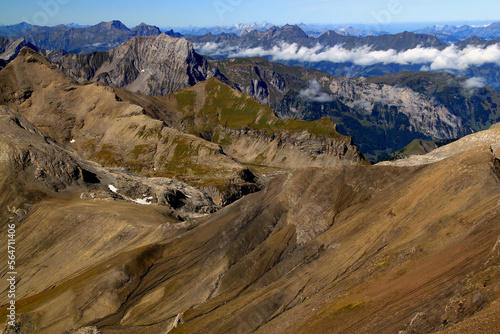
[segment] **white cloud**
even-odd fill
[[[473,77],[463,82],[462,85],[464,88],[469,90],[471,89],[475,89],[484,87],[486,84],[486,80],[483,78],[477,77]]]
[[[221,55],[227,57],[269,57],[274,61],[289,61],[318,62],[325,61],[337,63],[351,63],[362,66],[368,66],[378,64],[422,65],[423,70],[465,70],[472,66],[479,66],[485,64],[493,64],[500,65],[500,46],[496,43],[485,48],[474,46],[470,46],[462,50],[453,45],[441,50],[433,48],[426,48],[419,46],[413,49],[399,52],[395,50],[373,51],[367,46],[351,50],[338,46],[328,48],[318,45],[311,48],[291,44],[283,43],[276,45],[269,49],[260,47],[245,49],[237,47],[225,47],[221,44],[213,43],[207,43],[195,46],[200,53],[208,55]]]
[[[322,88],[319,83],[316,79],[313,79],[308,82],[308,88],[305,89],[300,91],[299,96],[299,97],[308,101],[315,102],[319,102],[323,103],[328,102],[332,102],[334,98],[327,93],[322,90]]]
[[[485,86],[486,86],[486,80],[483,78],[477,77],[473,77],[462,82],[461,85],[467,94],[475,94],[476,90]]]

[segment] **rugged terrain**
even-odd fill
[[[174,38],[164,34],[149,38],[135,37],[108,52],[96,52],[85,55],[67,54],[58,61],[61,70],[76,79],[86,81],[99,81],[117,87],[150,95],[166,95],[191,86],[212,76],[206,60],[195,52],[191,44],[184,39]]]
[[[500,94],[481,83],[481,89],[467,88],[467,79],[447,74],[414,73],[407,72],[393,76],[385,76],[366,79],[360,78],[334,77],[318,70],[288,66],[268,61],[262,58],[207,60],[196,53],[192,44],[183,39],[173,38],[163,34],[155,37],[145,38],[137,37],[112,50],[84,55],[68,54],[55,60],[60,69],[76,80],[105,82],[110,85],[150,95],[166,95],[191,86],[210,77],[215,77],[272,108],[279,117],[313,121],[328,115],[337,125],[340,133],[352,136],[362,152],[373,161],[405,146],[415,139],[437,140],[458,138],[470,133],[484,129],[500,119]],[[405,74],[406,80],[396,80]],[[458,104],[454,96],[460,100]]]
[[[271,106],[279,117],[312,120],[328,116],[337,124],[340,133],[352,135],[362,153],[374,160],[402,148],[415,139],[423,139],[432,140],[457,138],[473,132],[488,128],[491,124],[500,120],[500,94],[484,84],[476,85],[469,85],[469,79],[448,74],[420,72],[421,73],[403,72],[398,74],[366,78],[335,77],[317,70],[288,66],[258,58],[234,59],[211,61],[221,74],[238,89]]]
[[[127,41],[134,36],[155,36],[161,33],[160,29],[143,23],[131,29],[127,28],[122,22],[115,20],[114,21],[102,22],[93,26],[82,28],[77,28],[61,25],[54,27],[39,26],[23,23],[17,25],[0,27],[0,35],[12,39],[23,38],[40,48],[48,50],[64,50],[68,52],[79,53],[108,50],[121,44]]]
[[[8,224],[16,224],[16,327],[10,328],[1,322],[0,333],[126,334],[147,333],[479,333],[500,331],[500,127],[497,123],[497,99],[490,89],[465,84],[466,79],[446,75],[412,74],[366,79],[334,78],[316,70],[288,67],[258,58],[215,61],[201,60],[214,77],[187,84],[185,88],[164,96],[151,96],[98,82],[76,80],[27,46],[0,73],[0,220],[5,236]],[[402,133],[464,137],[421,156],[373,165],[365,163],[352,138],[338,133],[335,117],[360,132],[380,123],[380,129],[405,128]],[[119,68],[132,59],[142,66],[151,61],[146,46],[178,45],[182,58],[173,66],[183,73],[189,43],[161,35],[150,39],[134,38],[124,48],[83,56],[67,55],[96,73],[108,73],[108,79],[124,77]],[[8,315],[8,270],[5,265],[0,271],[0,322]],[[314,121],[278,118],[269,105],[288,102],[287,108],[298,117],[318,119]],[[449,108],[453,94],[468,106],[466,110]],[[9,253],[0,251],[0,262],[7,263]],[[431,151],[430,143],[419,141],[415,144]],[[148,56],[145,60],[134,54],[138,51]],[[160,69],[165,60],[150,65]]]
[[[29,48],[24,48],[16,59],[0,72],[1,91],[0,102],[16,109],[37,127],[59,143],[80,155],[109,167],[121,167],[146,176],[176,177],[196,185],[210,188],[215,195],[214,200],[220,205],[259,188],[257,178],[244,164],[284,168],[311,166],[321,167],[340,164],[359,164],[363,158],[350,138],[338,134],[333,123],[326,118],[316,122],[294,121],[284,121],[277,118],[269,107],[262,105],[245,95],[214,79],[201,83],[189,90],[179,92],[172,96],[162,97],[151,97],[107,86],[100,83],[79,83],[67,77],[47,60]]]
[[[11,173],[2,173],[2,220],[16,222],[19,247],[18,319],[21,333],[62,333],[78,329],[105,333],[311,333],[389,333],[470,332],[498,330],[500,278],[499,226],[500,210],[499,127],[467,137],[445,147],[448,152],[435,162],[404,167],[384,166],[345,166],[296,170],[273,178],[262,191],[249,195],[211,215],[180,223],[160,206],[140,207],[136,204],[102,199],[78,199],[82,188],[94,186],[76,173],[70,178],[56,172],[53,177],[75,184],[56,193],[33,179],[33,167],[14,159],[23,143],[15,144],[15,132],[23,132],[30,150],[53,146],[42,134],[14,112],[2,108],[2,121],[4,125],[1,168],[10,172],[16,162],[19,177],[13,178]],[[73,165],[68,156],[54,156],[54,166]],[[2,279],[2,290],[6,290],[6,280]]]

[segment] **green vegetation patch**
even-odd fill
[[[162,126],[158,126],[153,128],[147,128],[145,124],[136,132],[135,136],[145,141],[149,138],[154,135],[156,136],[158,140],[162,140],[161,127]]]
[[[231,129],[242,129],[247,128],[265,131],[270,137],[277,131],[288,131],[297,132],[306,131],[313,135],[324,137],[337,137],[341,136],[336,130],[335,124],[327,117],[311,122],[291,119],[283,120],[275,116],[271,108],[261,104],[246,94],[241,93],[222,83],[215,78],[211,78],[205,82],[205,87],[206,99],[204,105],[196,110],[195,101],[196,93],[192,91],[182,91],[175,94],[175,97],[181,107],[181,111],[188,113],[195,111],[196,117],[196,121],[192,120],[195,131],[208,130],[205,125],[209,124],[212,130],[219,124]]]

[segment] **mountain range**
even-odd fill
[[[93,51],[108,50],[121,44],[127,41],[132,37],[137,36],[155,36],[161,33],[160,29],[143,23],[131,29],[127,28],[121,21],[116,21],[102,22],[96,25],[83,28],[77,28],[64,25],[59,25],[55,27],[36,26],[25,23],[22,23],[17,25],[0,27],[0,35],[10,39],[24,38],[33,44],[40,48],[48,50],[56,50],[61,49],[69,52],[80,53],[87,53]]]
[[[90,37],[97,27],[74,28],[65,43],[77,47],[73,51],[42,47],[23,38],[0,40],[0,176],[0,220],[15,233],[15,267],[0,267],[0,290],[7,292],[15,269],[15,324],[2,323],[10,313],[11,296],[0,294],[0,333],[132,334],[139,333],[445,333],[493,332],[500,328],[500,130],[500,95],[480,77],[467,78],[448,73],[408,72],[366,77],[334,76],[317,69],[291,66],[260,57],[213,59],[200,55],[191,41],[163,34],[143,37],[114,21],[99,27],[113,33]],[[276,47],[276,43],[310,43],[313,39],[296,26],[249,31],[245,36],[225,35],[228,43],[244,39],[255,48]],[[358,44],[376,40],[407,53],[421,40],[433,50],[444,51],[450,48],[431,36],[405,33],[395,36],[379,36],[350,39],[354,51],[369,46]],[[84,51],[94,37],[103,41],[101,50]],[[393,152],[405,159],[369,164]],[[324,41],[333,45],[342,38],[328,33]],[[0,252],[0,262],[12,260],[8,252]]]
[[[462,26],[437,25],[417,30],[416,32],[426,34],[431,34],[447,42],[456,42],[467,39],[473,37],[477,37],[488,40],[495,40],[500,39],[500,22],[495,22],[488,25],[480,26],[460,25]]]
[[[327,119],[314,123],[278,120],[267,107],[213,78],[166,97],[151,97],[97,83],[77,83],[29,48],[23,48],[16,59],[0,72],[2,91],[0,113],[0,204],[1,219],[15,225],[18,244],[17,327],[5,329],[19,333],[192,333],[196,332],[251,333],[353,332],[360,333],[428,332],[461,333],[477,327],[491,332],[498,328],[499,266],[500,133],[498,126],[465,137],[424,156],[373,166],[362,164],[354,148],[330,149],[314,158],[307,150],[318,150],[328,142],[340,144],[350,142],[336,133],[333,124]],[[248,188],[240,191],[239,201],[216,202],[215,189],[220,193],[238,185],[235,179],[218,187],[209,184],[219,178],[229,180],[237,174]],[[230,157],[243,158],[260,147],[269,154],[252,162],[258,173],[250,171]],[[7,315],[7,295],[2,293],[0,314]],[[8,289],[8,280],[2,279],[2,290]],[[176,179],[162,175],[171,170]],[[195,180],[202,176],[209,185]],[[269,170],[272,161],[278,169]],[[209,171],[199,164],[210,164]],[[7,262],[5,251],[0,258]]]
[[[368,34],[356,33],[356,36],[349,35],[348,30],[324,30],[308,35],[303,29],[308,30],[307,26],[287,25],[281,27],[266,25],[237,26],[243,29],[237,34],[231,30],[211,30],[203,35],[182,35],[171,30],[165,33],[173,37],[183,37],[193,42],[196,51],[200,54],[218,59],[223,58],[259,56],[286,64],[319,69],[333,75],[362,76],[366,77],[376,75],[391,74],[403,71],[446,71],[471,78],[480,76],[486,79],[487,84],[496,89],[500,89],[498,82],[500,67],[495,57],[487,57],[489,53],[499,54],[495,33],[497,24],[493,23],[486,27],[473,28],[483,39],[471,33],[451,41],[445,38],[442,41],[436,33],[405,32],[394,34]],[[34,26],[24,23],[16,25],[0,27],[0,35],[10,39],[24,38],[37,47],[49,51],[60,50],[80,54],[86,54],[93,51],[105,51],[114,48],[135,36],[157,36],[162,32],[156,27],[142,24],[130,30],[119,21],[111,21],[83,28],[75,28],[67,26],[48,27]],[[481,56],[473,63],[468,62],[463,52],[471,52],[470,48]]]
[[[163,34],[149,38],[135,37],[120,46],[109,51],[95,52],[85,55],[55,53],[48,55],[64,73],[79,81],[96,81],[148,95],[167,95],[213,77],[271,107],[279,117],[312,121],[327,116],[334,120],[341,133],[352,136],[363,154],[372,161],[402,148],[415,139],[435,140],[456,138],[488,127],[499,119],[500,94],[486,86],[481,80],[456,77],[450,74],[413,73],[409,72],[394,76],[371,77],[367,79],[335,77],[321,71],[283,65],[260,58],[210,60],[197,54],[193,45],[184,39],[178,39]]]

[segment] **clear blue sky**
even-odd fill
[[[382,24],[400,22],[472,22],[481,20],[490,21],[500,21],[500,1],[496,0],[345,0],[202,0],[165,1],[156,0],[125,0],[119,1],[97,0],[24,0],[12,1],[0,0],[0,23],[5,25],[26,21],[33,24],[49,25],[66,24],[72,22],[91,25],[116,19],[131,27],[143,22],[161,27],[212,26],[265,21],[279,25],[301,23],[343,24],[347,23]]]

